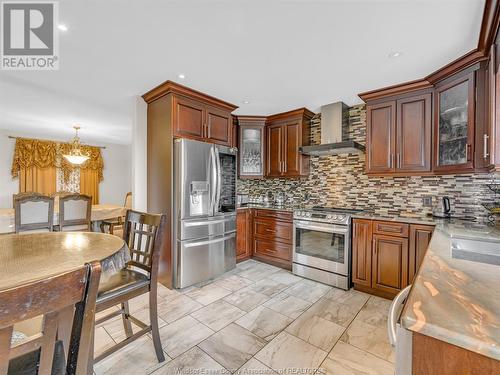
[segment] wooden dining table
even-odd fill
[[[0,290],[4,290],[17,287],[24,284],[81,268],[86,263],[96,260],[101,261],[101,282],[122,269],[130,259],[130,255],[128,247],[124,240],[114,235],[90,232],[45,232],[47,233],[11,234],[0,236]]]

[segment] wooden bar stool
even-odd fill
[[[120,304],[121,308],[97,320],[96,325],[114,317],[121,315],[126,336],[124,340],[105,351],[94,359],[94,364],[145,334],[151,332],[156,353],[159,363],[165,360],[161,345],[158,326],[157,305],[157,283],[158,263],[161,249],[165,243],[168,228],[166,215],[157,215],[128,210],[126,215],[123,238],[129,247],[131,258],[126,267],[119,272],[100,284],[98,293],[96,311],[99,312]],[[150,325],[146,324],[130,314],[128,300],[149,292]],[[131,321],[141,328],[134,334],[132,330]]]

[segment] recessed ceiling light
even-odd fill
[[[387,56],[390,58],[396,58],[401,56],[402,54],[401,52],[397,51],[391,53]]]
[[[247,100],[243,100],[243,104],[248,104],[251,103]]]
[[[60,24],[57,26],[59,30],[63,31],[67,31],[68,30],[67,26],[63,24]]]
[[[185,74],[180,73],[179,75],[178,73],[178,78],[181,79],[185,79],[186,78]]]

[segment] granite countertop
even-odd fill
[[[292,204],[286,204],[282,206],[271,205],[267,206],[262,204],[256,204],[252,203],[244,206],[238,206],[237,209],[245,209],[249,208],[260,209],[266,209],[270,210],[283,211],[292,212],[298,209],[304,208],[303,206]]]
[[[500,228],[468,222],[450,222],[442,221],[437,223],[434,233],[407,300],[401,316],[401,323],[406,329],[426,335],[495,359],[500,360],[500,264]],[[459,251],[451,246],[458,241]],[[484,253],[489,253],[490,258],[485,262]]]

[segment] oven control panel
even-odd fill
[[[303,210],[299,210],[294,212],[294,218],[297,219],[310,221],[314,221],[326,223],[339,224],[345,224],[343,225],[349,224],[350,216],[344,213],[327,212]]]

